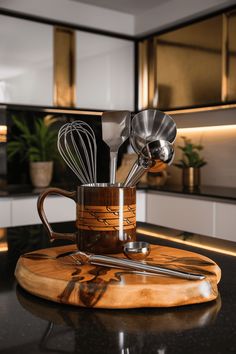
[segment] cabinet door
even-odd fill
[[[212,236],[213,234],[213,202],[202,200],[191,199],[179,197],[165,196],[149,192],[147,196],[147,222],[153,224],[177,229],[200,234]]]
[[[11,225],[11,200],[6,198],[1,198],[0,203],[0,227],[10,227]]]
[[[52,26],[7,16],[0,15],[0,102],[5,103],[35,105],[52,105],[53,101],[53,35]]]
[[[221,101],[221,76],[222,54],[221,48],[222,44],[222,16],[218,16],[180,28],[157,37],[157,58],[156,65],[158,92],[159,98],[158,107],[164,109],[170,109],[180,107],[189,107],[199,105],[207,105]]]
[[[67,198],[60,197],[54,196],[50,196],[45,201],[45,212],[49,221],[50,222],[75,221],[76,209],[75,203],[71,199]],[[12,202],[12,226],[30,225],[37,224],[41,223],[37,210],[37,197],[32,197],[34,198],[14,199]]]
[[[146,192],[144,191],[137,191],[136,194],[136,220],[138,221],[145,222],[146,220]]]
[[[230,240],[235,242],[236,240],[236,205],[223,203],[215,203],[215,236],[224,239]]]
[[[76,87],[77,97],[76,106],[80,108],[102,109],[114,110],[112,109],[130,110],[134,110],[134,41],[119,39],[112,37],[77,31],[76,36]]]

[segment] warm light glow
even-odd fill
[[[0,142],[6,142],[7,138],[7,126],[5,125],[0,125]]]
[[[4,238],[5,238],[7,233],[5,228],[0,228],[0,240]]]
[[[194,132],[204,132],[209,131],[213,132],[216,131],[216,132],[235,129],[236,131],[236,125],[222,125],[218,126],[208,126],[198,127],[184,128],[180,128],[177,130],[179,135],[181,133]]]
[[[164,239],[178,243],[196,247],[208,250],[217,252],[218,253],[222,253],[227,255],[236,256],[236,252],[223,249],[214,247],[213,246],[205,245],[187,240],[182,240],[176,237],[163,235],[157,232],[153,232],[145,229],[141,227],[140,227],[136,229],[137,232],[143,235],[151,236],[156,237],[162,239]]]
[[[9,251],[8,250],[8,246],[7,242],[4,242],[0,243],[0,253],[5,252]]]

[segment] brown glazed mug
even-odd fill
[[[78,186],[77,191],[71,192],[57,188],[49,188],[42,193],[38,199],[38,212],[43,224],[47,231],[51,240],[58,239],[65,239],[75,241],[79,250],[96,254],[113,253],[117,253],[122,252],[124,243],[131,241],[135,241],[136,237],[136,191],[135,187],[122,187],[118,185],[111,185],[104,183],[98,183],[96,184],[89,184]],[[53,231],[48,221],[44,211],[44,201],[48,194],[58,194],[73,199],[76,204],[76,233],[58,233]]]

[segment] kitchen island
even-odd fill
[[[156,353],[160,354],[197,353],[236,353],[236,281],[235,277],[236,261],[236,247],[234,243],[212,238],[191,234],[181,231],[157,227],[143,223],[138,223],[138,239],[147,241],[151,243],[184,249],[202,254],[214,260],[220,267],[222,271],[222,277],[219,287],[220,295],[217,300],[206,303],[173,308],[155,308],[124,310],[109,310],[81,308],[59,304],[44,300],[29,294],[17,284],[14,275],[14,271],[17,260],[21,254],[35,250],[64,244],[56,242],[51,245],[46,234],[41,225],[1,229],[0,256],[0,270],[1,274],[0,291],[0,353],[42,353],[46,352],[59,353],[96,353],[149,354]],[[71,231],[73,227],[72,223],[54,224],[55,229],[59,231]]]

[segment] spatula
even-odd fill
[[[104,142],[109,146],[110,150],[110,184],[114,184],[116,180],[116,172],[118,151],[120,147],[130,135],[130,129],[131,115],[129,111],[111,111],[109,112],[104,112],[102,116],[102,137]]]

